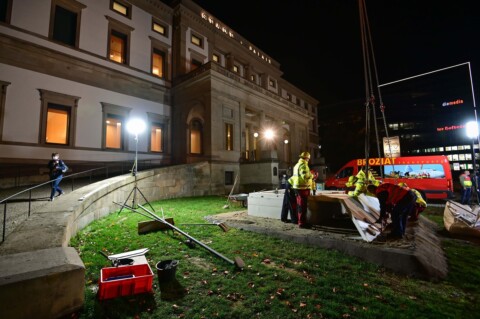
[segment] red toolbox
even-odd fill
[[[142,264],[127,266],[112,267],[102,268],[101,270],[98,297],[101,300],[149,292],[152,292],[153,273],[148,263],[146,264]]]

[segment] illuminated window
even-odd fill
[[[253,75],[250,75],[250,80],[253,82],[255,82],[255,75],[251,74]]]
[[[153,50],[152,57],[152,73],[157,76],[163,78],[165,77],[164,71],[165,69],[165,53],[162,51],[158,49],[154,48]]]
[[[121,33],[114,30],[112,30],[110,36],[110,49],[109,56],[110,60],[114,61],[119,63],[126,64],[127,58],[127,35]]]
[[[0,0],[0,20],[1,22],[10,23],[11,12],[12,4],[12,0]]]
[[[109,103],[101,102],[102,106],[103,131],[102,148],[107,149],[115,149],[122,150],[126,149],[125,134],[125,120],[128,116],[131,109],[126,107],[114,105]]]
[[[166,36],[167,34],[167,28],[163,25],[157,22],[152,22],[152,30],[162,35]]]
[[[76,111],[78,104],[79,97],[70,96],[60,93],[39,89],[42,104],[41,115],[40,138],[40,144],[57,144],[74,146],[74,139],[76,115]]]
[[[275,88],[276,86],[276,82],[274,80],[270,79],[269,82],[270,87],[271,87]]]
[[[214,54],[212,56],[212,60],[215,62],[219,63],[220,59],[218,55]]]
[[[108,32],[107,58],[112,61],[123,64],[129,64],[129,59],[130,37],[131,33],[134,29],[131,27],[108,16],[105,17],[109,21]]]
[[[163,142],[163,128],[160,124],[156,123],[152,123],[151,127],[150,138],[150,151],[155,152],[163,152],[163,147],[164,149]]]
[[[128,18],[131,18],[131,5],[123,1],[119,1],[111,0],[110,6],[111,10],[115,11],[115,12],[120,14]]]
[[[58,105],[50,104],[49,103],[47,113],[46,134],[46,138],[45,142],[49,144],[60,144],[67,145],[68,143],[69,121],[70,117],[68,109],[66,109],[62,106]]]
[[[201,38],[193,34],[191,36],[191,43],[197,46],[202,47],[203,43],[201,42],[203,42]]]
[[[234,65],[233,67],[233,71],[237,73],[239,72],[239,70],[238,66]]]
[[[203,127],[201,122],[197,119],[193,120],[192,121],[190,127],[190,153],[193,154],[201,154],[202,150],[202,135]]]
[[[115,115],[109,114],[106,119],[105,124],[105,147],[113,149],[122,149],[122,141],[123,133],[122,135],[123,127],[123,119],[120,117]]]
[[[66,0],[53,0],[52,2],[49,38],[61,43],[74,47],[78,47],[80,27],[81,10],[85,8],[86,6],[76,1]]]
[[[233,124],[227,123],[225,123],[225,149],[231,151],[233,150]]]

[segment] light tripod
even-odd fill
[[[142,132],[145,128],[145,124],[143,121],[134,119],[127,123],[127,129],[130,133],[134,134],[135,146],[135,157],[131,172],[134,177],[134,186],[127,197],[119,213],[120,214],[123,209],[126,205],[131,196],[132,198],[132,203],[131,207],[136,208],[138,207],[137,194],[138,192],[150,208],[154,211],[152,206],[138,187],[137,183],[138,161],[138,134]]]

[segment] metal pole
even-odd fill
[[[2,242],[6,241],[5,240],[6,224],[7,208],[7,201],[5,201],[4,204],[4,214],[3,227]]]
[[[28,213],[28,217],[30,217],[31,209],[32,194],[32,190],[30,188],[29,194],[29,198]]]
[[[472,139],[472,150],[473,160],[472,158],[473,164],[473,185],[475,189],[476,198],[477,200],[477,204],[480,204],[479,196],[478,192],[477,177],[476,160],[475,155],[476,154],[475,149],[475,139]]]
[[[137,174],[138,154],[138,134],[135,134],[135,153],[134,166],[132,170],[132,173],[134,177],[134,191],[133,195],[132,206],[133,208],[137,208],[136,205],[137,185]]]

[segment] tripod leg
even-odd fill
[[[135,189],[135,188],[131,190],[124,203],[118,214],[120,214],[127,203],[130,197]]]
[[[137,188],[138,191],[141,195],[145,201],[152,210],[153,211],[155,211],[151,204],[150,203],[146,198],[139,188]]]

